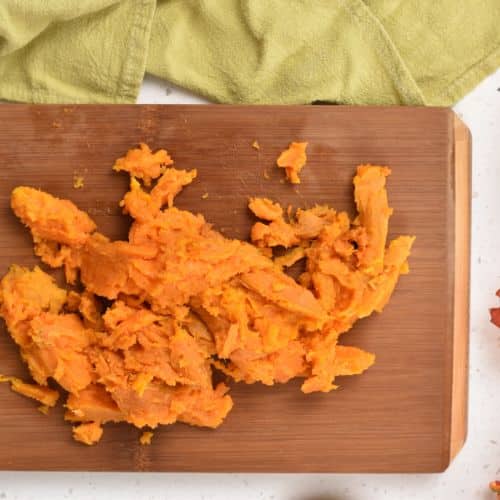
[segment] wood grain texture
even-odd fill
[[[179,168],[198,168],[199,178],[178,197],[178,206],[201,212],[226,235],[246,239],[252,220],[246,207],[247,196],[264,195],[300,207],[322,202],[353,213],[352,180],[357,163],[390,165],[393,173],[388,182],[389,200],[395,212],[391,220],[390,235],[415,234],[417,238],[410,261],[411,273],[403,277],[384,313],[359,321],[342,341],[376,353],[378,361],[364,376],[338,379],[342,389],[329,394],[303,395],[297,382],[271,388],[234,384],[231,391],[236,406],[217,431],[178,425],[157,429],[152,446],[142,448],[137,441],[141,432],[127,425],[107,425],[101,444],[90,449],[72,441],[70,426],[62,421],[62,408],[47,417],[35,412],[36,405],[0,386],[0,469],[21,470],[222,471],[282,472],[432,472],[444,470],[463,442],[466,401],[467,314],[468,212],[469,177],[455,173],[467,171],[468,163],[454,163],[463,149],[451,110],[433,108],[387,108],[319,106],[291,107],[185,106],[50,106],[8,105],[0,106],[0,274],[13,262],[31,266],[37,263],[28,233],[10,212],[9,193],[17,184],[36,186],[61,197],[69,197],[94,217],[101,231],[112,237],[125,237],[128,222],[116,205],[127,187],[126,176],[111,172],[112,161],[141,140],[154,148],[167,147]],[[274,167],[276,156],[292,140],[309,140],[308,160],[300,187],[280,183],[283,173]],[[0,373],[27,376],[10,336],[0,331]],[[79,191],[72,188],[74,174],[84,175],[85,187]],[[260,152],[250,147],[253,140],[260,142]]]

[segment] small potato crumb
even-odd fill
[[[269,198],[264,198],[250,197],[248,207],[258,218],[268,221],[273,221],[277,220],[281,218],[283,214],[283,210],[279,203],[273,203]]]
[[[103,430],[99,423],[95,422],[88,423],[84,423],[73,427],[73,438],[78,441],[89,446],[96,444],[101,438],[103,433]]]
[[[252,144],[252,147],[256,150],[260,150],[260,145],[257,140],[254,140]]]
[[[265,170],[263,174],[263,177],[267,180],[271,179],[270,178],[270,176],[267,170]]]
[[[41,405],[37,408],[39,412],[45,415],[48,415],[49,413],[49,406],[45,405]]]
[[[286,150],[281,153],[277,160],[277,166],[280,168],[284,168],[286,173],[286,177],[289,182],[293,184],[300,184],[300,179],[299,174],[303,167],[305,166],[307,158],[306,154],[307,142],[292,142]]]
[[[149,431],[144,431],[146,432],[143,432],[139,439],[139,441],[141,445],[150,445],[153,437],[153,432]]]
[[[74,175],[73,180],[73,188],[76,189],[82,189],[84,186],[84,177],[80,175]]]
[[[209,193],[205,193],[200,197],[205,200],[206,199],[207,199],[209,195],[207,194]]]
[[[302,259],[306,256],[304,248],[300,247],[295,247],[290,250],[285,254],[274,259],[275,264],[281,267],[291,267],[297,262]]]
[[[0,383],[5,382],[9,383],[12,391],[32,399],[34,399],[44,405],[51,407],[55,406],[58,400],[60,395],[58,391],[36,384],[26,383],[16,377],[0,375]]]
[[[57,121],[53,121],[52,123],[52,127],[56,128],[60,128],[61,126],[61,122]]]

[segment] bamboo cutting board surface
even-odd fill
[[[10,190],[21,184],[41,188],[59,197],[70,198],[95,219],[101,231],[114,238],[125,237],[129,221],[121,215],[117,204],[127,187],[127,176],[111,172],[113,161],[142,140],[155,149],[165,146],[179,168],[198,168],[198,179],[177,198],[177,206],[201,213],[227,236],[247,238],[252,220],[246,206],[248,196],[266,196],[297,207],[323,203],[354,213],[352,181],[357,163],[388,165],[393,169],[388,181],[389,203],[394,209],[389,235],[412,234],[418,236],[410,260],[411,274],[402,277],[385,312],[360,321],[341,341],[377,353],[377,363],[362,376],[338,378],[342,389],[326,394],[303,395],[298,381],[274,388],[233,384],[231,391],[235,405],[222,427],[214,431],[178,424],[157,430],[151,446],[138,445],[139,430],[127,425],[106,425],[103,441],[91,448],[72,441],[70,425],[62,420],[62,407],[45,416],[37,412],[35,403],[11,392],[5,384],[0,385],[0,469],[25,470],[328,472],[429,472],[444,470],[464,443],[466,429],[467,377],[470,165],[470,136],[450,110],[434,108],[384,108],[320,106],[289,107],[199,106],[56,106],[0,105],[0,272],[3,276],[10,264],[36,265],[30,235],[9,211]],[[284,173],[273,166],[278,155],[293,139],[309,141],[307,163],[299,187],[279,182]],[[28,377],[17,350],[2,324],[0,334],[0,373]],[[84,176],[84,189],[73,189],[73,175]],[[250,146],[255,139],[261,144],[258,152]]]

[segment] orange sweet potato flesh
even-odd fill
[[[13,391],[37,401],[46,407],[51,407],[55,406],[60,396],[59,392],[50,388],[24,382],[18,378],[5,376],[0,375],[0,382],[9,382],[12,390]]]
[[[153,433],[150,431],[144,431],[141,435],[139,439],[140,444],[142,445],[146,445],[146,446],[151,444],[153,436]]]
[[[166,167],[173,164],[173,162],[166,150],[161,149],[153,153],[147,144],[141,143],[138,148],[130,149],[124,157],[117,159],[113,167],[114,171],[126,171],[132,176],[143,179],[145,184],[149,186],[152,180],[158,178],[164,171]]]
[[[358,223],[366,229],[368,240],[367,244],[363,251],[358,254],[360,268],[370,275],[376,275],[382,270],[388,229],[389,218],[392,213],[392,209],[388,207],[387,193],[385,188],[386,178],[391,172],[389,168],[366,165],[362,165],[357,167],[357,174],[354,179],[355,191],[355,200],[358,212]]]
[[[279,219],[283,216],[283,210],[281,206],[277,203],[273,203],[270,199],[264,198],[250,198],[248,206],[249,208],[258,218],[269,221],[273,221]]]
[[[91,422],[89,423],[84,423],[73,427],[73,436],[75,440],[87,445],[93,445],[97,443],[101,438],[103,434],[103,430],[99,423],[95,422]]]
[[[18,187],[13,190],[11,197],[11,208],[23,223],[29,227],[35,240],[47,240],[73,246],[78,246],[84,243],[90,234],[96,229],[96,225],[86,213],[80,210],[70,200],[61,200],[41,191],[28,187]]]
[[[27,187],[18,187],[12,192],[11,207],[32,233],[37,255],[51,267],[64,267],[67,282],[81,284],[81,292],[62,290],[49,275],[37,267],[32,270],[13,265],[0,282],[0,312],[37,385],[23,386],[17,391],[46,403],[50,378],[68,392],[65,419],[74,424],[73,438],[90,446],[101,439],[103,425],[109,422],[127,422],[137,427],[153,428],[178,422],[213,428],[219,426],[234,405],[225,384],[213,384],[213,373],[216,368],[235,381],[273,385],[301,377],[303,393],[335,390],[335,377],[360,374],[374,363],[375,355],[339,344],[339,336],[351,328],[356,320],[381,311],[390,298],[400,275],[408,272],[408,258],[414,238],[401,236],[386,246],[389,214],[385,184],[389,171],[385,167],[359,166],[354,185],[359,215],[355,220],[324,205],[285,214],[280,205],[266,198],[251,198],[249,208],[261,220],[252,227],[251,243],[227,238],[210,226],[201,215],[173,207],[175,196],[196,178],[196,171],[177,170],[165,149],[154,153],[144,143],[116,162],[114,169],[131,173],[130,188],[119,205],[133,220],[127,241],[112,241],[100,234],[90,217],[70,202]],[[294,143],[279,159],[294,183],[305,161],[305,143]],[[297,282],[281,270],[304,258],[306,270]],[[276,245],[291,249],[273,260],[271,256]]]
[[[306,163],[307,158],[306,154],[307,142],[292,142],[286,150],[281,153],[277,160],[278,167],[285,169],[287,179],[293,184],[300,184],[300,179],[299,174]]]

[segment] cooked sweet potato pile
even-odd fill
[[[374,362],[375,355],[337,343],[340,335],[350,329],[356,320],[382,310],[394,289],[400,274],[406,273],[413,237],[399,237],[385,247],[390,212],[385,187],[387,167],[359,166],[353,183],[359,215],[352,222],[346,213],[323,206],[298,211],[285,220],[283,208],[267,199],[252,198],[248,206],[262,221],[252,226],[251,243],[227,238],[210,226],[202,216],[173,207],[174,197],[196,177],[196,171],[176,170],[166,150],[153,152],[144,144],[117,161],[114,168],[130,173],[130,188],[119,205],[134,219],[127,241],[112,241],[100,234],[91,218],[71,202],[29,187],[17,187],[12,193],[11,208],[32,233],[36,253],[50,268],[64,267],[67,282],[79,290],[65,291],[38,267],[31,270],[13,265],[0,283],[0,312],[37,386],[10,379],[14,389],[49,406],[55,404],[58,393],[46,385],[51,378],[68,393],[65,418],[74,424],[74,439],[90,445],[101,439],[103,423],[125,421],[140,428],[180,422],[214,428],[220,425],[234,404],[224,383],[213,385],[213,369],[218,369],[236,381],[271,385],[302,377],[304,393],[334,390],[335,376],[360,374]],[[297,282],[282,270],[301,259],[306,259],[306,270]],[[272,259],[272,249],[279,246],[288,249],[286,254]]]

